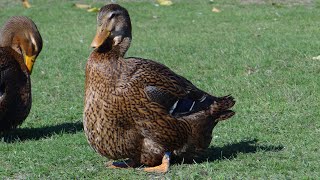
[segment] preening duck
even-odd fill
[[[32,20],[26,17],[20,16],[13,16],[4,25],[0,31],[0,133],[15,128],[23,122],[28,115],[31,107],[31,91],[30,76],[34,63],[42,48],[42,39],[36,26]]]

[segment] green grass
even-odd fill
[[[320,2],[308,0],[265,1],[253,0],[238,1],[174,0],[174,5],[167,7],[156,7],[153,1],[117,1],[127,8],[131,16],[133,27],[133,43],[127,55],[153,59],[168,66],[191,81],[205,91],[218,96],[232,94],[238,101],[234,109],[238,113],[231,119],[221,123],[215,128],[213,140],[207,154],[209,159],[192,164],[174,164],[166,175],[154,175],[131,169],[107,169],[103,166],[107,159],[98,155],[89,147],[82,129],[82,121],[85,64],[91,50],[89,46],[95,32],[96,14],[71,7],[75,1],[31,0],[33,7],[29,9],[22,9],[20,1],[2,0],[0,4],[0,25],[11,15],[23,15],[31,17],[36,23],[44,40],[43,50],[38,58],[33,71],[32,78],[33,105],[29,116],[20,128],[0,139],[0,179],[147,179],[258,179],[317,179],[320,175],[320,153],[319,142],[320,132],[320,60],[313,60],[312,57],[320,55]],[[84,1],[99,6],[103,5],[102,1]],[[220,13],[210,12],[213,7],[221,9]]]

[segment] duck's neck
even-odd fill
[[[13,27],[7,25],[1,29],[0,30],[0,47],[10,47],[14,50],[19,54],[22,56],[22,54],[18,37],[18,34],[21,32],[16,32],[16,30],[12,28]]]
[[[130,46],[131,41],[131,37],[125,37],[116,45],[115,46],[112,40],[106,40],[106,42],[98,49],[97,50],[98,53],[107,54],[116,59],[123,58],[125,54]]]
[[[9,28],[3,27],[5,28],[0,29],[0,47],[11,47],[13,38],[12,35],[13,34],[9,32],[11,31],[7,29]]]
[[[130,46],[131,41],[131,37],[124,37],[121,42],[117,45],[118,47],[117,46],[118,50],[117,51],[119,52],[119,56],[122,57],[124,57],[125,53],[126,53]]]
[[[121,74],[126,68],[126,64],[124,60],[124,56],[130,45],[131,40],[132,39],[128,37],[124,37],[118,44],[114,46],[112,40],[108,41],[108,40],[101,46],[95,50],[94,51],[91,55],[91,56],[90,60],[95,62],[94,68],[96,68],[96,73],[101,73],[103,74],[97,76],[104,76],[106,80],[102,83],[106,83],[107,80],[110,87],[111,87],[116,85],[117,81],[121,75]]]

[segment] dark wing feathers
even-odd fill
[[[149,99],[165,107],[167,111],[170,111],[170,109],[177,100],[177,97],[170,93],[156,86],[146,86],[145,89],[145,91]]]
[[[163,65],[153,61],[139,58],[128,58],[127,61],[130,61],[130,64],[134,64],[137,69],[135,75],[138,76],[142,76],[145,84],[145,92],[150,100],[157,103],[161,105],[173,116],[178,117],[206,109],[212,104],[215,99],[216,98],[204,92],[196,87],[189,81],[183,77],[177,74],[172,71],[167,67]]]
[[[204,93],[203,98],[194,100],[195,99],[187,99],[189,98],[180,99],[177,101],[176,106],[172,108],[172,112],[170,112],[173,116],[178,117],[184,116],[196,112],[209,108],[210,105],[214,102],[214,98],[212,96],[206,95]]]

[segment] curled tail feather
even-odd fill
[[[234,106],[235,102],[234,98],[232,96],[228,95],[228,96],[221,97],[214,101],[210,106],[210,114],[213,115],[222,111],[228,110],[229,109]]]

